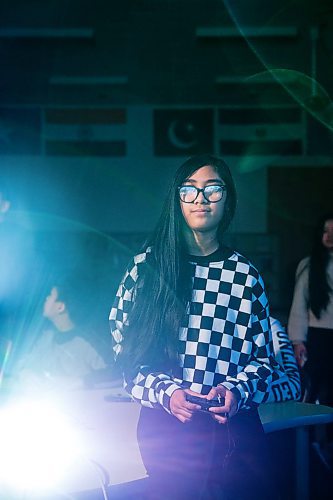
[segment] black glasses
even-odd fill
[[[209,185],[202,189],[196,187],[191,185],[181,186],[178,188],[179,192],[180,200],[185,203],[193,203],[197,198],[200,192],[202,193],[206,201],[213,203],[219,202],[223,198],[225,190],[226,190],[226,186],[222,185]]]

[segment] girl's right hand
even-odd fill
[[[307,350],[305,345],[302,341],[301,343],[295,344],[294,345],[294,352],[297,363],[299,368],[303,368],[304,365],[307,359]]]
[[[194,412],[200,410],[200,406],[189,402],[186,399],[186,394],[184,390],[180,389],[175,391],[172,395],[170,399],[170,410],[173,415],[179,420],[183,423],[189,422],[192,418]],[[198,396],[200,394],[195,394]]]

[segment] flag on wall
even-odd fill
[[[153,117],[154,119],[154,154],[157,156],[186,156],[203,153],[212,153],[214,144],[213,137],[213,109],[189,109],[169,108],[167,109],[155,109]]]
[[[46,155],[57,156],[80,156],[121,157],[126,156],[126,130],[127,114],[125,108],[49,108],[44,110],[44,150]]]
[[[305,126],[302,119],[302,112],[300,108],[296,107],[279,107],[263,108],[253,107],[239,108],[227,108],[219,109],[218,116],[218,128],[217,132],[219,139],[220,155],[227,155],[243,156],[248,155],[253,156],[288,155],[301,155],[304,149],[305,133]]]
[[[41,112],[39,108],[0,108],[0,155],[37,155],[41,153]]]

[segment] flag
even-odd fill
[[[0,155],[37,155],[41,153],[41,112],[39,108],[9,108],[0,108]]]
[[[217,132],[219,139],[220,154],[224,156],[227,155],[244,156],[248,155],[253,156],[257,155],[261,156],[280,155],[302,155],[304,148],[304,144],[305,130],[302,119],[302,111],[296,107],[273,107],[264,109],[255,107],[248,108],[229,108],[219,109],[218,116],[218,128]]]
[[[127,118],[126,109],[122,108],[49,108],[45,110],[44,121],[44,149],[46,155],[57,156],[80,156],[121,157],[126,156],[126,124]]]
[[[170,108],[168,109],[158,109],[154,110],[154,154],[157,156],[186,156],[203,153],[213,153],[213,109],[188,109]]]

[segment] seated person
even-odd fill
[[[270,392],[268,398],[265,402],[279,402],[291,400],[298,400],[301,394],[300,375],[294,354],[293,348],[285,329],[277,319],[270,317],[274,351],[276,358],[278,362],[284,370],[285,377],[272,383]]]
[[[82,286],[82,281],[68,280],[53,286],[43,305],[43,326],[39,335],[26,354],[22,356],[17,365],[16,369],[20,382],[24,387],[37,388],[50,387],[79,388],[88,383],[95,373],[108,368],[104,359],[91,342],[94,336],[91,314],[93,310],[89,293],[84,293],[85,286]]]

